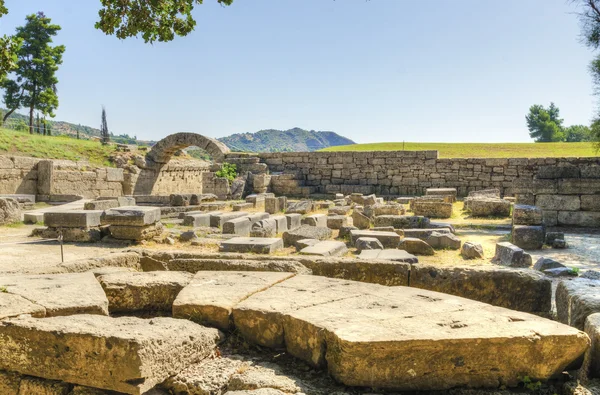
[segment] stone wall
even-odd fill
[[[0,194],[37,194],[38,165],[39,159],[24,157],[18,157],[0,156]]]
[[[517,180],[533,180],[541,167],[548,166],[574,166],[592,174],[587,168],[594,169],[600,166],[600,158],[532,158],[486,159],[471,158],[465,159],[439,159],[437,151],[395,151],[391,152],[342,152],[264,153],[258,154],[262,162],[268,165],[270,172],[277,178],[277,173],[284,172],[286,182],[276,181],[271,184],[273,193],[305,187],[309,187],[311,193],[376,193],[382,195],[422,195],[428,187],[452,187],[457,189],[460,196],[466,196],[469,191],[490,188],[499,188],[507,195],[514,195],[513,183]],[[600,193],[600,188],[590,185],[590,193]]]
[[[124,170],[117,168],[110,168],[94,167],[86,162],[78,162],[59,160],[46,160],[40,162],[40,169],[46,170],[39,173],[38,192],[39,195],[77,195],[86,198],[91,198],[109,196],[122,196],[123,192]]]
[[[169,195],[173,193],[203,193],[203,184],[204,174],[210,171],[211,162],[197,161],[171,160],[168,164],[143,168],[133,167],[128,168],[124,176],[125,180],[123,190],[124,195]]]

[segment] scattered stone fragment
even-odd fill
[[[433,232],[426,241],[432,248],[437,249],[446,249],[459,250],[461,247],[461,240],[456,236],[450,233],[445,234],[437,232]]]
[[[358,230],[358,228],[354,226],[342,226],[339,230],[339,235],[338,233],[339,238],[345,239],[346,238],[350,238],[350,232],[353,230]]]
[[[48,212],[44,213],[44,225],[49,227],[58,228],[87,228],[100,226],[101,222],[102,210],[71,210],[69,211],[62,211]]]
[[[348,215],[351,209],[351,206],[335,206],[328,209],[328,215],[341,215],[345,216]]]
[[[600,378],[600,313],[589,314],[585,322],[584,330],[591,340],[591,347],[587,350],[582,367],[580,371],[580,375],[586,381],[592,378]],[[600,390],[599,386],[596,390]]]
[[[0,225],[3,225],[11,223],[20,221],[21,217],[21,210],[18,203],[17,199],[11,198],[0,198]]]
[[[91,314],[108,315],[108,301],[99,283],[91,272],[83,273],[52,274],[44,275],[17,275],[0,277],[0,286],[10,294],[18,295],[45,309],[45,315],[49,317],[76,314]]]
[[[534,270],[543,271],[550,269],[559,268],[565,268],[566,266],[550,258],[540,257],[535,263],[533,268]]]
[[[181,290],[191,281],[192,275],[186,272],[166,271],[157,271],[153,272],[122,272],[107,274],[99,277],[98,279],[109,301],[109,312],[114,313],[150,312],[171,311],[173,302]]]
[[[162,387],[177,395],[187,394],[194,395],[203,395],[222,394],[228,388],[228,384],[231,378],[245,364],[244,360],[218,357],[209,359],[190,365],[180,372],[166,380]]]
[[[303,201],[293,202],[288,202],[286,209],[286,213],[291,214],[307,214],[313,211],[313,202],[310,200],[301,200]]]
[[[312,239],[303,239],[296,242],[296,248],[299,250],[301,250],[307,247],[312,246],[321,242],[320,240]]]
[[[232,325],[231,314],[234,307],[239,303],[254,294],[270,287],[293,276],[293,273],[216,271],[203,271],[197,273],[191,281],[179,294],[173,303],[173,317],[188,319],[201,324],[215,327],[225,330],[230,329]]]
[[[465,242],[461,248],[461,255],[466,259],[484,259],[484,254],[483,248],[480,243],[471,242]]]
[[[197,213],[191,214],[183,216],[183,226],[200,227],[210,227],[210,217],[215,214],[201,213]]]
[[[370,218],[355,209],[352,214],[353,225],[358,228],[361,229],[368,229],[371,227],[372,223]]]
[[[239,236],[247,237],[251,235],[251,229],[253,225],[247,216],[235,218],[227,221],[223,224],[222,229],[223,234],[231,234]]]
[[[274,222],[275,220],[276,230],[276,234],[281,234],[286,231],[288,230],[288,225],[286,216],[282,215],[277,215],[270,217]]]
[[[327,227],[327,216],[324,214],[311,214],[313,215],[309,215],[302,219],[302,224],[305,225],[313,226],[318,227]]]
[[[577,277],[578,273],[575,271],[566,267],[561,267],[563,268],[558,267],[560,268],[554,268],[543,270],[543,273],[551,277]]]
[[[143,226],[152,225],[160,221],[161,215],[160,208],[156,207],[142,206],[126,206],[111,209],[104,212],[102,216],[102,224],[105,225],[132,226]]]
[[[34,213],[36,212],[28,213],[27,212],[23,214],[23,222],[27,224],[34,224],[43,223],[44,219],[44,214],[42,213]]]
[[[185,231],[187,232],[182,232],[179,236],[180,241],[185,242],[190,242],[190,241],[198,239],[198,237],[194,231]]]
[[[283,242],[286,247],[291,246],[296,247],[296,242],[303,239],[315,239],[323,241],[332,238],[332,232],[330,228],[324,227],[316,227],[307,225],[303,225],[296,229],[287,231],[283,233]]]
[[[388,232],[365,230],[352,230],[350,233],[350,240],[352,245],[356,245],[357,240],[362,237],[366,237],[375,238],[380,241],[384,248],[397,248],[401,238],[397,233],[393,232]]]
[[[424,229],[402,229],[404,236],[407,237],[418,238],[424,241],[428,241],[431,235],[435,233],[440,234],[451,234],[450,230],[446,228],[435,228],[433,229],[429,228]]]
[[[374,224],[376,227],[387,226],[392,226],[396,229],[417,228],[429,228],[430,219],[422,216],[412,216],[402,215],[398,216],[390,215],[382,215],[384,216],[379,216],[374,219]]]
[[[210,226],[217,228],[223,228],[224,224],[229,221],[232,220],[243,217],[247,217],[249,213],[240,211],[238,212],[230,212],[214,214],[210,214]]]
[[[116,199],[114,200],[97,200],[84,203],[84,210],[105,210],[113,208],[118,207],[120,206],[118,201]]]
[[[413,213],[417,216],[424,216],[430,218],[450,218],[452,215],[452,203],[437,202],[425,201],[421,201],[413,200]]]
[[[442,196],[444,197],[449,196],[453,198],[452,202],[456,201],[457,193],[457,189],[455,188],[427,188],[426,191],[426,196]]]
[[[405,237],[399,242],[398,249],[407,251],[409,253],[417,255],[434,255],[434,251],[432,247],[426,242],[420,239],[414,238]]]
[[[225,252],[239,252],[244,253],[249,252],[263,254],[270,254],[283,248],[284,246],[283,240],[279,238],[263,238],[241,237],[237,237],[222,242],[220,246],[220,251]],[[317,229],[328,229],[326,228],[314,228]]]
[[[364,212],[365,215],[371,218],[381,215],[402,215],[406,213],[403,207],[397,203],[381,204],[378,203],[370,206],[366,206]]]
[[[155,237],[159,236],[163,233],[164,229],[163,225],[159,222],[153,225],[139,226],[124,226],[112,225],[109,227],[111,235],[113,238],[121,240],[131,240],[136,241],[149,240]]]
[[[288,230],[294,230],[300,227],[301,225],[301,214],[293,213],[286,213],[285,215],[287,222],[287,226]]]
[[[506,200],[498,198],[475,198],[468,201],[468,209],[473,217],[509,217],[511,210],[511,203]]]
[[[512,243],[521,248],[525,249],[534,250],[542,248],[545,240],[545,230],[543,226],[514,225],[512,231]]]
[[[356,241],[354,245],[357,250],[359,253],[364,250],[383,250],[384,248],[382,244],[377,238],[369,237],[359,237]]]
[[[298,252],[302,255],[327,256],[342,256],[346,254],[348,250],[344,242],[338,241],[327,240],[325,241],[321,241],[313,245],[305,247]]]
[[[333,229],[340,229],[343,227],[348,226],[348,219],[350,218],[344,215],[328,215],[326,219],[326,223],[328,228]]]
[[[250,232],[250,237],[258,237],[271,238],[277,236],[277,225],[274,219],[268,218],[270,219],[266,219],[253,223]]]
[[[563,249],[568,248],[568,245],[566,241],[564,240],[556,239],[551,243],[552,248],[559,249]]]
[[[243,391],[263,389],[273,389],[282,391],[286,393],[294,394],[302,392],[302,388],[297,385],[298,380],[293,379],[285,375],[283,375],[277,365],[273,364],[264,364],[264,366],[258,365],[251,365],[232,376],[227,387],[229,391]]]
[[[546,232],[545,244],[550,245],[552,245],[555,240],[564,240],[565,238],[564,232]]]
[[[173,373],[212,354],[220,337],[218,330],[205,328],[189,321],[169,318],[156,318],[145,320],[133,317],[114,318],[103,316],[82,314],[64,317],[37,318],[23,318],[0,322],[0,368],[38,377],[131,394],[141,394],[167,379]]]
[[[520,248],[508,242],[502,242],[496,244],[496,248],[495,255],[492,262],[497,264],[506,266],[522,268],[529,268],[532,264],[532,260],[531,255],[525,252]]]

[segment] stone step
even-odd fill
[[[441,390],[462,386],[495,388],[501,384],[511,387],[518,385],[524,372],[536,380],[546,380],[559,375],[569,365],[580,358],[588,347],[589,338],[581,331],[550,320],[440,293],[404,287],[390,287],[311,276],[296,276],[248,298],[233,308],[235,328],[249,341],[268,347],[285,347],[289,353],[316,366],[327,368],[334,378],[345,385],[410,390]]]
[[[270,254],[279,250],[283,249],[283,240],[279,238],[263,238],[241,237],[237,237],[222,242],[220,246],[220,251],[225,252],[239,252],[241,253],[250,252],[262,254]]]
[[[116,318],[86,314],[63,317],[41,318],[21,318],[0,322],[0,369],[38,377],[130,394],[142,394],[190,364],[200,361],[213,353],[221,336],[218,330],[203,327],[190,321],[159,317],[148,320],[131,317]]]

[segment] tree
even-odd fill
[[[565,136],[565,142],[582,142],[591,141],[591,130],[588,126],[582,125],[572,125],[572,126],[565,128],[564,132]]]
[[[196,24],[191,14],[195,4],[202,4],[204,0],[101,0],[102,8],[99,12],[100,20],[95,24],[96,28],[109,35],[116,35],[119,40],[140,35],[146,43],[170,41],[176,36],[185,36],[193,30]],[[217,0],[220,5],[231,5],[234,0]]]
[[[23,41],[18,53],[17,69],[14,71],[15,79],[5,79],[0,86],[5,89],[4,100],[9,110],[4,117],[4,121],[17,109],[21,107],[29,107],[29,131],[33,134],[33,125],[34,111],[37,110],[46,116],[54,117],[54,111],[58,106],[58,99],[56,87],[58,80],[55,74],[62,61],[62,55],[65,50],[64,46],[51,46],[52,38],[60,30],[60,26],[51,24],[51,19],[46,17],[42,12],[26,16],[26,25],[18,28],[16,36]]]
[[[17,38],[4,35],[5,36],[0,37],[0,81],[2,81],[10,71],[14,70],[17,66],[17,52],[22,42]],[[0,17],[7,14],[8,12],[7,8],[5,7],[4,0],[0,0]]]
[[[552,102],[549,107],[545,108],[541,105],[534,105],[530,107],[529,113],[526,117],[527,125],[530,133],[530,137],[535,139],[536,142],[549,142],[564,141],[565,136],[562,125],[563,121],[560,117],[559,112],[559,108]]]
[[[107,124],[106,115],[106,111],[104,107],[105,106],[102,107],[101,124],[100,130],[101,134],[101,138],[102,144],[108,144],[110,141],[110,136]]]

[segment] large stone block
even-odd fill
[[[288,202],[287,205],[286,209],[286,213],[291,214],[307,214],[313,211],[313,202],[310,200],[301,200],[303,201],[293,202]]]
[[[361,229],[370,229],[372,224],[372,220],[368,217],[362,213],[360,212],[355,208],[352,214],[353,225],[358,228]]]
[[[301,214],[293,213],[286,213],[285,216],[286,217],[288,230],[294,230],[300,227],[301,225],[301,218],[302,218]]]
[[[183,226],[200,227],[210,227],[210,219],[212,214],[201,214],[198,213],[194,214],[188,214],[183,217]]]
[[[112,237],[116,239],[125,240],[139,241],[144,240],[149,240],[153,238],[161,235],[164,229],[162,224],[159,222],[153,225],[139,226],[129,226],[111,225],[109,228]]]
[[[372,249],[370,250],[362,250],[358,257],[358,258],[368,260],[387,260],[397,262],[403,262],[413,264],[418,263],[418,258],[404,250],[392,249]],[[360,240],[365,238],[361,238]]]
[[[275,252],[283,248],[283,240],[278,238],[261,238],[241,237],[237,237],[232,239],[221,242],[220,251],[225,252],[234,252],[268,254]]]
[[[546,314],[550,311],[552,302],[552,282],[541,273],[523,269],[502,268],[491,266],[446,266],[419,264],[411,267],[410,286],[450,294],[514,310],[532,313],[541,313]]]
[[[21,217],[21,210],[19,204],[17,200],[12,198],[0,198],[0,225],[16,222],[20,221]]]
[[[518,386],[523,370],[540,381],[561,374],[562,370],[582,356],[588,344],[588,336],[573,328],[535,316],[444,294],[411,288],[392,287],[307,276],[297,276],[250,297],[235,307],[233,313],[236,328],[247,340],[269,347],[285,347],[289,353],[316,366],[325,366],[336,380],[348,386],[391,388],[402,391],[425,390],[441,390],[463,386],[496,388],[500,382],[508,386]],[[477,365],[477,375],[471,368]]]
[[[514,225],[512,231],[512,243],[521,248],[525,249],[534,250],[542,248],[545,240],[545,228],[542,226]]]
[[[161,215],[161,211],[159,207],[141,206],[123,206],[125,207],[114,208],[106,211],[102,217],[102,224],[122,226],[143,226],[152,225],[160,221]]]
[[[52,274],[42,275],[17,275],[0,277],[0,286],[9,294],[17,295],[33,303],[32,309],[38,312],[40,307],[46,312],[41,316],[59,316],[75,314],[91,314],[108,315],[108,301],[100,285],[92,273],[85,273]]]
[[[189,284],[177,296],[173,304],[173,317],[188,319],[200,324],[219,328],[225,330],[232,329],[232,310],[236,305],[250,296],[286,279],[292,277],[294,273],[260,272],[242,272],[204,271],[197,273]]]
[[[286,216],[282,215],[276,215],[271,217],[271,219],[275,221],[276,227],[276,234],[281,234],[286,231],[288,230],[288,224]]]
[[[591,340],[591,346],[585,354],[584,362],[581,370],[580,371],[580,376],[582,376],[586,379],[600,378],[600,313],[595,313],[588,316],[585,322],[584,330]]]
[[[513,225],[541,225],[543,222],[543,212],[540,208],[530,205],[524,205],[518,204],[513,207]]]
[[[597,194],[600,189],[600,179],[564,179],[558,181],[558,193],[562,195],[570,195]]]
[[[579,167],[570,165],[565,166],[542,166],[538,169],[537,178],[540,179],[552,179],[575,178],[580,178],[580,172]]]
[[[535,200],[536,206],[544,210],[556,210],[573,211],[577,211],[581,209],[580,197],[576,195],[536,195]]]
[[[44,307],[19,295],[5,292],[0,292],[0,320],[2,319],[14,317],[21,315],[28,314],[34,317],[44,317],[46,312]]]
[[[430,255],[428,256],[434,255],[434,251],[432,247],[426,242],[417,238],[403,237],[398,246],[399,249],[407,251],[409,253],[417,255]]]
[[[326,241],[321,241],[313,245],[303,248],[298,252],[302,255],[325,256],[342,256],[346,254],[348,250],[344,242],[328,240]]]
[[[236,218],[227,221],[223,224],[222,229],[222,234],[233,234],[246,237],[250,236],[250,232],[252,225],[247,216]]]
[[[468,205],[468,209],[473,217],[487,217],[491,216],[500,217],[509,217],[511,209],[511,203],[507,200],[496,198],[477,198],[469,201]]]
[[[595,313],[600,313],[600,281],[581,278],[577,278],[570,280],[564,280],[559,283],[556,290],[556,303],[557,317],[560,322],[567,324],[582,330],[584,329],[585,321],[588,316]]]
[[[367,237],[374,238],[380,241],[384,248],[397,248],[401,238],[397,233],[393,232],[378,231],[360,230],[351,230],[350,233],[351,244],[355,245],[357,240],[362,237]]]
[[[291,230],[284,232],[282,236],[285,247],[293,246],[295,247],[297,242],[303,239],[307,239],[326,240],[332,238],[332,233],[331,229],[322,227],[316,227],[307,225],[303,225],[296,229]]]
[[[581,198],[581,210],[584,211],[593,211],[600,212],[600,195],[582,195]]]
[[[186,272],[162,271],[152,272],[120,272],[101,275],[98,279],[109,301],[109,309],[110,313],[157,312],[171,311],[172,305],[179,292],[190,282],[192,275]]]
[[[558,211],[557,221],[559,225],[573,226],[588,227],[600,227],[600,212],[584,211],[575,212],[569,211]]]
[[[376,216],[374,220],[374,225],[377,227],[392,226],[396,229],[414,228],[425,228],[429,227],[430,222],[429,218],[421,216],[411,216],[403,215],[399,216],[391,215]]]
[[[527,268],[531,266],[533,262],[532,261],[531,255],[526,253],[520,248],[508,242],[502,242],[496,244],[496,248],[495,255],[492,262],[500,265],[512,267]]]
[[[452,215],[452,203],[437,202],[423,201],[418,201],[414,200],[413,203],[413,213],[417,216],[424,216],[430,218],[450,218]]]
[[[220,336],[218,330],[205,328],[190,321],[167,318],[155,318],[148,320],[131,317],[112,318],[104,316],[84,315],[76,315],[67,317],[37,318],[23,318],[0,322],[0,369],[15,371],[23,374],[130,394],[141,394],[149,390],[189,364],[197,362],[213,353]]]
[[[210,219],[210,226],[217,228],[222,228],[226,222],[237,218],[246,217],[250,214],[249,213],[240,211],[240,212],[212,213],[211,212]]]
[[[44,225],[49,227],[60,228],[86,228],[99,226],[101,223],[102,210],[72,210],[70,211],[64,211],[48,212],[44,213]]]
[[[120,206],[118,201],[116,199],[114,200],[97,200],[84,203],[84,210],[105,210],[113,208],[118,207]]]
[[[426,241],[433,233],[446,234],[452,234],[451,230],[447,228],[427,228],[423,229],[403,229],[404,237],[417,238],[422,239],[420,240]]]
[[[331,229],[340,229],[345,226],[348,226],[349,221],[349,217],[344,215],[328,215],[327,218],[327,227]]]
[[[267,218],[254,223],[252,225],[250,232],[250,237],[275,237],[277,234],[277,222],[271,218]]]
[[[327,216],[324,214],[311,214],[313,215],[309,215],[302,219],[302,224],[304,225],[308,225],[318,227],[327,227]]]

